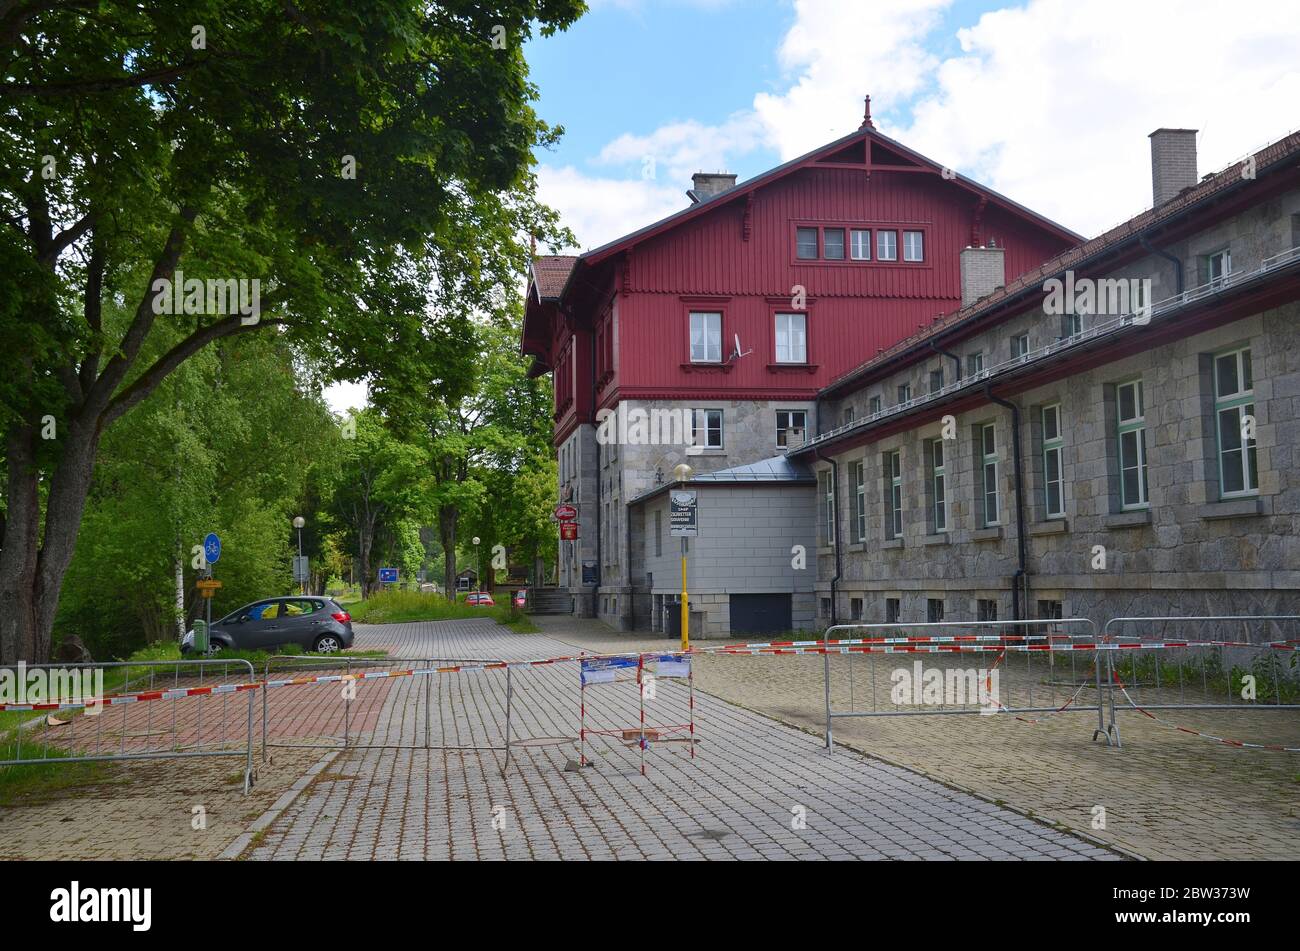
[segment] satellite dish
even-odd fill
[[[733,362],[738,359],[753,352],[750,350],[742,351],[739,334],[733,335],[734,343],[734,348],[729,358],[729,362]]]

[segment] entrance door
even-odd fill
[[[730,594],[730,630],[733,635],[781,633],[792,630],[792,595],[784,594]]]

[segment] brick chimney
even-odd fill
[[[1004,249],[991,244],[985,247],[967,247],[960,252],[960,271],[963,308],[987,296],[1005,284],[1005,268]]]
[[[710,197],[733,188],[736,183],[737,175],[733,173],[710,173],[698,172],[692,175],[694,197],[701,201],[706,200]]]
[[[1184,189],[1197,184],[1196,130],[1161,128],[1150,134],[1152,175],[1154,207],[1158,207],[1175,197]]]

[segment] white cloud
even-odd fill
[[[620,179],[591,176],[569,166],[557,167],[542,165],[538,170],[540,200],[561,212],[561,219],[575,234],[582,250],[595,248],[679,210],[690,203],[684,192],[690,181],[665,183],[661,175],[655,179]]]
[[[1197,127],[1200,174],[1220,169],[1295,128],[1300,89],[1300,21],[1290,0],[1270,0],[1227,11],[1219,0],[1035,0],[985,14],[955,35],[961,51],[945,58],[932,52],[953,39],[941,34],[951,0],[873,0],[869,3],[834,0],[795,0],[795,20],[775,49],[788,84],[784,92],[758,92],[750,107],[713,126],[690,120],[669,123],[646,135],[622,134],[600,150],[595,165],[627,165],[628,179],[592,177],[571,167],[541,169],[542,199],[560,209],[584,246],[596,247],[683,207],[692,171],[726,169],[743,156],[768,146],[785,161],[854,130],[860,122],[863,95],[869,93],[877,127],[918,151],[1089,237],[1151,205],[1148,133],[1159,127]],[[654,179],[640,178],[646,156],[654,157]]]
[[[915,102],[910,126],[887,131],[915,149],[976,178],[1020,202],[1091,236],[1151,205],[1148,133],[1159,127],[1197,127],[1200,174],[1217,170],[1290,131],[1296,123],[1295,103],[1300,100],[1300,20],[1289,3],[1254,3],[1234,16],[1213,0],[1133,3],[1129,0],[1034,0],[1026,6],[985,14],[975,26],[958,32],[963,54],[944,61],[936,71],[937,86]]]

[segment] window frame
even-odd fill
[[[999,458],[996,435],[996,423],[991,422],[979,424],[978,429],[980,464],[980,479],[981,501],[980,512],[982,529],[1001,526],[1001,509],[998,491]],[[992,438],[993,451],[989,452],[986,437],[991,434]],[[991,498],[993,507],[993,517],[989,518],[989,506]],[[993,475],[990,481],[990,467]]]
[[[822,526],[822,539],[823,547],[833,547],[836,542],[836,527],[837,519],[835,509],[836,498],[834,468],[820,471],[818,490],[825,508],[823,516],[825,520]],[[821,476],[825,476],[825,487],[823,488],[821,482]]]
[[[887,501],[886,516],[887,520],[886,531],[886,539],[903,538],[902,513],[902,470],[901,449],[884,452],[884,476]]]
[[[807,430],[807,409],[775,409],[775,444],[778,449],[789,449],[789,432],[793,429],[798,428],[806,434]],[[803,418],[803,425],[799,427],[793,427],[793,414],[800,414]],[[787,423],[785,429],[781,427],[781,414],[787,414]],[[783,433],[786,441],[782,443]]]
[[[687,333],[688,363],[696,365],[721,365],[723,362],[725,314],[721,308],[715,310],[689,309],[687,320]],[[717,359],[707,359],[708,350],[707,327],[705,345],[706,359],[695,359],[694,334],[695,320],[696,316],[705,317],[717,316]]]
[[[876,262],[890,264],[899,264],[899,228],[877,228],[876,233],[876,243],[875,252]],[[882,247],[881,240],[887,235],[892,237],[892,256],[881,255]]]
[[[925,235],[924,231],[916,229],[903,229],[901,232],[901,260],[905,263],[924,263],[926,259],[925,256]],[[914,235],[918,237],[920,242],[920,256],[914,258],[908,256],[909,252],[909,244],[908,237]]]
[[[691,407],[692,446],[700,451],[710,450],[715,451],[725,450],[724,410],[720,408],[700,407]],[[718,442],[717,446],[708,444],[709,435],[712,428],[709,424],[709,414],[717,414],[717,426]],[[704,423],[705,443],[700,443],[697,439],[697,434],[701,428],[699,424],[700,414],[704,414]]]
[[[934,534],[945,534],[949,529],[947,518],[948,501],[947,496],[946,465],[947,458],[942,437],[930,440],[930,476],[932,500],[931,511]]]
[[[1253,367],[1253,356],[1249,345],[1213,354],[1211,362],[1211,370],[1214,400],[1214,427],[1219,484],[1219,498],[1226,499],[1253,497],[1259,494],[1257,439],[1248,440],[1241,438],[1238,448],[1225,450],[1223,443],[1221,420],[1225,413],[1234,413],[1236,430],[1240,434],[1243,416],[1255,416],[1255,403]],[[1232,358],[1239,388],[1231,394],[1220,394],[1219,360]],[[1243,488],[1229,491],[1225,489],[1225,457],[1228,452],[1239,453],[1238,469]],[[1248,371],[1250,386],[1244,386]]]
[[[806,311],[775,311],[773,315],[773,360],[775,364],[794,366],[807,365],[809,352],[808,339],[808,320]],[[793,325],[793,318],[798,318],[801,323],[800,341],[801,345],[801,359],[793,359],[794,353],[792,333]],[[781,325],[783,317],[788,319],[786,334],[787,359],[781,359]]]
[[[854,494],[852,512],[855,541],[861,543],[866,542],[866,506],[865,483],[865,459],[851,463],[851,483]]]
[[[874,239],[874,228],[857,228],[851,227],[847,229],[849,244],[849,256],[848,260],[865,263],[870,262],[874,260],[872,243]],[[854,236],[866,234],[866,256],[860,256],[856,253],[857,243]]]
[[[968,378],[973,377],[984,371],[984,355],[982,350],[978,350],[967,354],[966,361],[966,374]]]
[[[1064,494],[1063,450],[1064,443],[1063,432],[1063,415],[1060,401],[1042,406],[1040,413],[1040,423],[1042,432],[1043,480],[1043,509],[1045,517],[1049,519],[1061,518],[1065,517]],[[1055,437],[1048,438],[1047,417],[1049,411],[1054,411],[1056,430]],[[1048,459],[1054,453],[1056,458],[1057,479],[1051,480]],[[1051,502],[1051,487],[1055,481],[1058,495],[1058,508],[1053,509]]]
[[[1145,442],[1145,392],[1141,377],[1115,384],[1115,397],[1117,457],[1119,476],[1119,496],[1121,511],[1135,511],[1150,508],[1149,481],[1149,463]],[[1126,468],[1136,468],[1138,475],[1139,502],[1127,502],[1125,476]],[[1136,433],[1135,443],[1138,455],[1138,464],[1134,467],[1125,467],[1124,435]],[[1123,408],[1122,391],[1128,387],[1136,387],[1134,405],[1139,415],[1126,419],[1122,416]]]
[[[1024,332],[1012,335],[1011,340],[1011,356],[1013,360],[1022,360],[1027,358],[1031,350],[1029,331]],[[1020,349],[1023,341],[1023,350]]]

